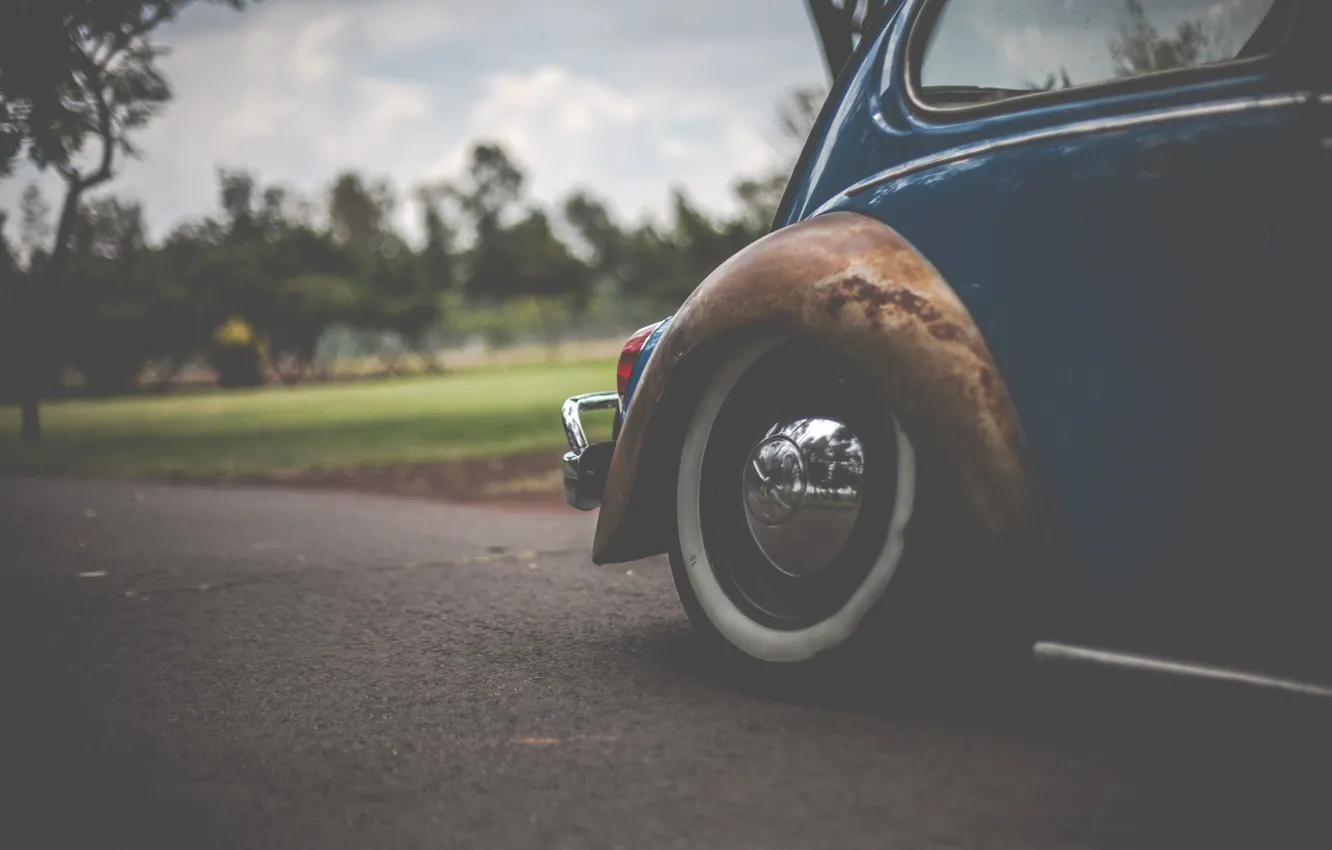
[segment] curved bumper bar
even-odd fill
[[[589,444],[581,419],[582,411],[617,408],[620,402],[618,394],[613,391],[580,394],[568,399],[562,406],[561,415],[566,438],[570,449],[563,457],[564,496],[567,503],[578,510],[593,510],[599,506],[614,447],[614,441]]]

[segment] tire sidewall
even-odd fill
[[[677,546],[672,555],[672,567],[682,601],[691,619],[737,652],[758,662],[776,665],[801,664],[846,645],[884,597],[899,572],[906,552],[908,528],[915,510],[917,491],[917,468],[914,447],[896,418],[892,417],[897,449],[897,474],[893,506],[883,546],[863,580],[841,608],[816,624],[793,630],[774,629],[754,621],[732,601],[719,582],[705,544],[699,494],[704,472],[704,458],[711,433],[725,402],[746,372],[768,353],[793,337],[779,334],[765,334],[745,341],[727,353],[705,388],[687,428],[680,459],[676,488],[675,510]]]

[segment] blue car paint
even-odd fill
[[[659,323],[645,341],[631,374],[622,403],[622,409],[627,410],[645,367],[660,339],[670,322],[672,317],[668,317]]]
[[[1294,62],[1242,67],[1223,77],[943,123],[910,105],[900,60],[884,62],[900,54],[921,0],[904,0],[858,51],[859,65],[842,74],[798,168],[777,223],[788,224],[834,209],[868,214],[892,226],[935,264],[963,300],[990,344],[1015,400],[1033,463],[1045,481],[1084,597],[1092,606],[1114,616],[1140,619],[1230,616],[1261,588],[1264,502],[1280,495],[1264,491],[1263,444],[1279,437],[1262,379],[1281,329],[1250,321],[1250,305],[1297,270],[1289,267],[1299,229],[1281,199],[1310,173],[1312,142],[1309,111],[1301,102],[1158,122],[1106,132],[1041,140],[916,170],[858,193],[846,189],[920,158],[989,141],[1114,116],[1307,91],[1310,81],[1295,77]]]

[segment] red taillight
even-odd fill
[[[623,347],[618,360],[616,372],[617,376],[617,390],[622,402],[627,391],[632,373],[641,352],[646,342],[659,323],[640,328],[630,336]]]

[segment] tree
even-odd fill
[[[216,171],[220,205],[225,216],[229,227],[229,238],[234,242],[245,242],[255,237],[258,226],[253,205],[255,189],[255,177],[247,171],[219,167]]]
[[[445,318],[444,304],[449,295],[455,291],[459,280],[459,273],[455,243],[455,227],[444,214],[443,206],[448,197],[448,187],[440,183],[418,187],[416,195],[422,213],[426,242],[416,261],[415,288],[394,299],[387,310],[389,327],[398,333],[410,348],[415,351],[429,370],[437,371],[440,367],[434,356],[427,351],[428,335],[440,327]]]
[[[123,201],[110,195],[91,199],[82,205],[72,233],[71,255],[77,258],[129,259],[146,248],[146,229],[141,205],[135,201]]]
[[[345,172],[336,179],[328,198],[334,237],[357,261],[361,300],[355,314],[359,326],[392,335],[400,345],[386,359],[387,369],[394,373],[399,358],[407,351],[414,351],[429,370],[438,370],[438,364],[427,351],[427,337],[439,324],[441,294],[453,285],[452,233],[439,206],[451,190],[441,184],[418,188],[416,195],[422,207],[427,238],[426,250],[418,257],[392,227],[392,217],[398,201],[389,181],[381,179],[368,182],[355,172]]]
[[[496,227],[474,248],[467,289],[473,297],[499,301],[516,296],[532,296],[570,299],[580,307],[590,292],[591,270],[571,254],[567,246],[555,236],[545,213],[538,209],[531,209],[525,217],[509,227]]]
[[[7,403],[17,399],[17,365],[21,359],[15,347],[17,339],[17,321],[16,301],[18,289],[23,272],[11,247],[5,231],[8,214],[0,209],[0,403]]]
[[[771,226],[785,191],[789,176],[788,170],[779,169],[769,174],[752,178],[744,178],[734,183],[733,190],[742,207],[742,215],[747,226],[760,234]]]
[[[38,252],[43,250],[50,238],[49,208],[37,184],[29,184],[23,191],[20,198],[20,245],[28,263],[31,264]]]
[[[267,338],[274,367],[287,382],[300,380],[312,367],[318,340],[331,325],[350,319],[359,305],[361,294],[355,258],[326,231],[316,230],[298,221],[289,219],[271,203],[276,194],[270,189],[263,193],[269,200],[260,211],[257,237],[243,247],[258,258],[255,272],[259,277],[254,287],[256,307],[251,310],[252,322]],[[295,371],[285,368],[289,363]]]
[[[353,254],[364,258],[384,247],[396,201],[392,188],[385,179],[367,183],[358,173],[347,171],[337,176],[329,194],[329,214],[335,239],[349,248]]]
[[[142,210],[140,204],[105,195],[80,204],[70,241],[69,273],[60,283],[52,306],[59,311],[52,325],[59,330],[60,365],[72,365],[84,376],[86,390],[100,395],[132,390],[147,360],[163,352],[157,347],[163,317],[160,312],[162,276],[154,268],[155,258],[146,243]]]
[[[276,368],[285,382],[294,383],[306,375],[312,366],[318,341],[330,326],[348,317],[358,303],[355,284],[347,277],[314,273],[296,275],[283,281],[278,286],[276,308],[272,317],[271,346]],[[281,362],[289,358],[294,365],[295,372],[285,371]]]
[[[1039,83],[1033,82],[1026,83],[1023,88],[1030,91],[1051,91],[1073,87],[1072,80],[1066,67],[1061,64],[1058,73],[1049,72],[1044,81]]]
[[[440,184],[429,184],[418,187],[416,194],[418,203],[421,208],[426,241],[420,260],[423,275],[433,288],[442,292],[452,289],[457,273],[455,260],[454,229],[447,221],[442,210],[442,205],[448,194],[447,186]]]
[[[866,27],[884,6],[887,0],[807,0],[808,8],[817,33],[831,78],[835,79],[849,59]]]
[[[1173,35],[1162,35],[1148,19],[1142,0],[1125,0],[1125,11],[1118,26],[1118,38],[1110,47],[1116,76],[1122,77],[1188,67],[1229,58],[1229,52],[1223,49],[1214,29],[1209,27],[1204,19],[1185,21],[1178,25]]]
[[[472,246],[469,252],[465,288],[467,295],[474,299],[502,300],[517,291],[511,275],[522,260],[511,253],[514,249],[514,241],[504,228],[503,221],[521,197],[526,175],[498,143],[480,142],[473,147],[464,181],[460,184],[444,187],[443,192],[455,201],[472,226]]]
[[[741,207],[741,215],[716,222],[698,210],[681,190],[673,194],[672,223],[664,230],[648,223],[629,231],[620,231],[601,206],[587,196],[573,195],[564,203],[565,218],[594,250],[593,267],[600,273],[611,272],[624,292],[671,306],[678,305],[710,272],[732,255],[770,231],[790,174],[827,96],[827,89],[818,85],[795,87],[784,93],[775,111],[782,161],[770,171],[739,179],[731,187]]]
[[[482,142],[473,147],[464,183],[446,189],[473,227],[473,243],[469,253],[463,289],[471,299],[498,302],[522,296],[541,325],[549,330],[557,316],[571,309],[583,311],[590,296],[594,271],[571,253],[568,247],[554,234],[548,215],[539,209],[529,206],[524,216],[509,224],[516,216],[515,208],[522,199],[525,180],[523,170],[498,143]],[[595,226],[593,220],[600,216],[609,221],[606,211],[585,198],[574,202],[574,215],[585,214],[584,224]]]
[[[587,247],[590,268],[597,276],[618,279],[621,273],[626,251],[626,236],[614,219],[605,203],[584,191],[576,191],[565,199],[562,208],[563,217]]]
[[[498,226],[505,211],[521,199],[526,175],[497,142],[483,142],[477,144],[473,149],[468,170],[469,185],[457,195],[465,212],[471,216],[479,229]]]
[[[538,209],[531,209],[525,217],[511,227],[497,231],[497,249],[486,254],[493,264],[479,271],[492,277],[487,294],[514,301],[516,307],[529,313],[534,319],[553,355],[558,342],[558,328],[571,312],[582,312],[586,307],[592,284],[592,273],[588,266],[572,255],[567,246],[553,234],[547,214]]]
[[[827,96],[827,88],[815,85],[791,88],[783,94],[776,109],[776,118],[782,162],[769,173],[740,179],[732,187],[737,199],[741,202],[745,224],[754,234],[754,239],[762,235],[772,224],[789,178],[801,151],[817,120],[818,115]]]
[[[510,248],[504,244],[503,221],[522,196],[526,176],[499,143],[482,141],[473,146],[464,180],[459,184],[442,186],[443,195],[453,200],[471,226],[472,245],[467,254],[467,270],[464,276],[464,289],[468,298],[501,300],[508,295],[509,283],[504,277],[510,259],[503,255]]]
[[[240,169],[218,169],[218,198],[224,219],[202,236],[202,262],[195,270],[194,291],[205,294],[212,330],[239,320],[250,330],[250,337],[237,336],[230,347],[247,346],[254,350],[245,356],[260,366],[266,349],[268,360],[285,381],[298,381],[310,371],[319,338],[330,325],[351,318],[361,302],[358,274],[366,262],[387,218],[382,203],[355,173],[340,174],[330,193],[330,216],[334,223],[333,231],[317,230],[297,208],[288,189],[276,185],[262,186],[253,173]],[[343,233],[343,240],[335,239],[334,232]]]
[[[751,223],[746,216],[716,223],[694,206],[682,189],[673,192],[672,226],[665,230],[649,225],[640,226],[626,235],[621,279],[624,291],[649,298],[663,305],[675,306],[685,299],[702,280],[718,266],[767,230],[769,222]]]
[[[793,87],[787,90],[779,101],[776,111],[777,123],[784,157],[792,166],[813,129],[828,92],[826,87],[815,85]]]
[[[49,348],[52,291],[62,282],[69,256],[69,243],[83,195],[113,177],[116,155],[134,156],[131,134],[146,124],[171,97],[171,89],[156,65],[162,51],[150,39],[155,29],[173,18],[191,0],[15,0],[0,17],[0,166],[7,171],[18,156],[25,156],[39,169],[53,168],[65,183],[65,192],[48,261],[44,265],[40,281],[30,274],[20,300],[29,366],[22,395],[22,436],[30,441],[40,438],[39,397],[52,368]],[[90,144],[99,147],[90,163],[85,155]],[[222,0],[239,9],[244,0]]]
[[[8,214],[0,209],[0,280],[7,283],[18,270],[18,264],[7,237],[5,229],[8,219]]]

